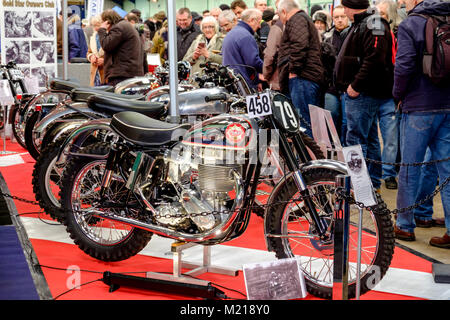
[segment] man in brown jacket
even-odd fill
[[[138,76],[144,76],[144,66],[145,58],[142,44],[137,31],[128,21],[123,20],[114,10],[110,9],[103,12],[101,16],[103,21],[98,32],[100,44],[105,53],[104,60],[105,78],[108,85],[114,86],[121,81]]]
[[[320,54],[320,42],[318,34],[314,24],[307,14],[301,10],[295,0],[283,0],[279,3],[278,12],[281,20],[285,26],[278,55],[278,62],[280,85],[282,92],[288,94],[297,110],[307,123],[310,125],[309,104],[319,106],[320,102],[320,87],[323,81],[324,70],[322,64]],[[307,134],[312,136],[311,128],[307,127]]]

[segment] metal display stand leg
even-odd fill
[[[149,278],[161,280],[166,280],[201,285],[207,285],[209,281],[192,278],[188,276],[196,276],[207,272],[232,276],[237,276],[239,271],[240,270],[215,266],[211,265],[211,246],[203,246],[203,263],[201,264],[188,263],[183,261],[182,258],[183,251],[194,246],[199,245],[194,243],[178,242],[174,242],[171,246],[171,251],[173,255],[173,275],[153,272],[147,272],[146,277]],[[183,275],[182,276],[181,268],[192,269]]]
[[[360,298],[360,288],[361,282],[360,278],[361,272],[361,255],[362,235],[362,231],[363,213],[363,209],[359,207],[358,233],[357,256],[356,277],[356,299],[359,300]]]
[[[349,245],[348,241],[349,237],[349,219],[350,213],[348,201],[342,200],[336,203],[335,212],[334,246],[333,282],[332,296],[333,300],[348,300],[348,249]],[[338,187],[343,187],[347,196],[350,194],[350,177],[346,176],[340,175],[336,177],[336,182]]]

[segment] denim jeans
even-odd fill
[[[318,84],[314,82],[298,77],[293,78],[289,79],[289,91],[291,100],[298,112],[311,127],[310,113],[309,110],[309,104],[320,106],[320,88]],[[308,126],[305,133],[312,137],[312,131]]]
[[[421,171],[415,203],[416,203],[423,199],[430,194],[430,190],[434,190],[437,184],[438,178],[438,174],[436,165],[425,165],[421,167]],[[421,205],[417,208],[413,210],[414,217],[419,219],[428,221],[432,219],[433,211],[433,198]],[[430,149],[428,148],[425,154],[424,162],[428,162],[433,159],[432,154]]]
[[[381,161],[381,156],[380,143],[378,137],[378,124],[377,119],[380,106],[384,100],[375,98],[362,94],[355,98],[352,98],[345,93],[345,105],[347,121],[347,127],[346,146],[361,145],[364,157],[379,161]],[[382,169],[381,165],[367,162],[367,167],[371,178],[372,184],[375,189],[379,189],[381,185]]]
[[[380,129],[383,141],[382,160],[384,162],[396,163],[399,146],[399,124],[398,119],[396,116],[396,107],[395,103],[393,99],[387,99],[382,102],[378,114]],[[397,172],[395,166],[391,165],[387,165],[383,164],[382,169],[383,172],[382,177],[384,180],[390,177],[397,177]]]
[[[448,157],[450,153],[450,112],[412,112],[403,114],[400,128],[402,163],[409,163],[420,162],[424,161],[426,151],[429,146],[434,160],[443,159]],[[404,208],[413,205],[416,201],[419,188],[421,169],[420,167],[406,167],[402,166],[399,173],[399,185],[397,199],[397,208]],[[416,226],[413,211],[409,211],[398,213],[396,225],[402,230],[408,232],[413,232]],[[448,186],[441,191],[441,197],[444,210],[447,233],[450,236],[450,187]],[[437,169],[440,181],[443,182],[450,176],[450,161],[435,164]],[[431,186],[426,190],[426,194],[432,193],[437,185]]]
[[[329,111],[330,111],[337,131],[340,137],[341,145],[345,147],[347,127],[347,123],[345,111],[345,104],[344,95],[338,96],[329,93],[325,93],[324,108]]]

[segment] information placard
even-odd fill
[[[248,300],[279,300],[298,299],[305,298],[307,294],[304,276],[299,266],[299,261],[295,258],[291,258],[259,263],[249,264],[243,265],[244,278],[247,291]]]
[[[349,175],[350,175],[356,201],[362,203],[366,206],[372,206],[376,204],[372,183],[370,177],[365,160],[363,154],[362,149],[360,145],[356,145],[343,148],[343,152]]]

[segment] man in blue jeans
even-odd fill
[[[427,197],[436,186],[438,181],[438,173],[437,168],[435,164],[431,164],[427,165],[423,165],[421,168],[421,172],[420,179],[418,185],[418,189],[415,202],[417,203],[421,201]],[[429,200],[413,210],[416,227],[426,228],[435,227],[445,227],[445,220],[441,218],[433,218],[433,199],[429,199]],[[430,162],[433,158],[429,147],[426,152],[424,162]]]
[[[439,15],[446,16],[450,15],[450,2],[435,0],[406,0],[406,9],[410,12],[408,18],[401,23],[398,30],[398,49],[394,76],[395,81],[393,91],[394,97],[401,101],[402,117],[400,129],[402,163],[410,163],[423,162],[428,148],[430,149],[433,159],[446,159],[450,153],[450,88],[448,84],[439,86],[434,84],[429,77],[423,73],[422,64],[425,41],[425,35],[426,17],[410,14],[412,13],[424,15]],[[417,199],[420,180],[421,168],[413,166],[409,167],[402,166],[399,175],[399,187],[397,201],[397,208],[405,208],[414,204]],[[415,235],[414,230],[416,226],[413,212],[410,210],[398,213],[395,229],[396,238],[407,241],[415,241]],[[446,233],[441,237],[433,237],[430,241],[430,245],[450,249],[450,186],[440,191],[445,215]],[[435,164],[442,184],[450,175],[450,161]],[[429,187],[427,194],[434,192],[435,185]]]
[[[279,16],[285,27],[279,49],[278,54],[278,61],[279,75],[281,91],[289,95],[294,105],[300,114],[310,126],[309,104],[320,106],[320,85],[323,81],[324,72],[320,54],[320,42],[318,33],[316,28],[310,17],[302,10],[301,10],[295,0],[284,0],[279,3],[278,12]],[[306,133],[312,137],[312,130],[307,126]]]
[[[345,13],[353,23],[343,44],[336,60],[335,71],[336,86],[338,90],[345,92],[344,99],[347,122],[346,146],[361,145],[365,158],[381,161],[381,150],[378,135],[378,115],[380,108],[387,100],[392,98],[393,73],[392,52],[392,38],[388,21],[374,15],[375,11],[369,10],[370,4],[368,0],[341,0]],[[369,161],[367,165],[374,189],[379,189],[381,185],[382,171],[381,165]]]

